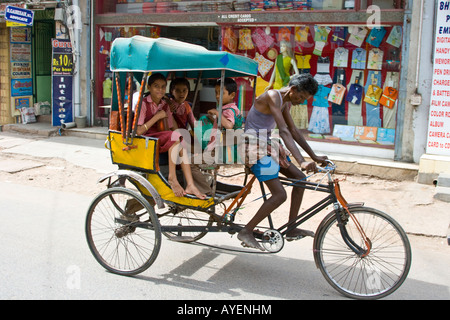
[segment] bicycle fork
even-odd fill
[[[336,200],[337,200],[334,204],[334,208],[337,213],[338,226],[340,230],[341,235],[344,241],[351,250],[361,258],[367,257],[372,248],[372,244],[370,240],[365,233],[359,222],[355,216],[350,212],[349,205],[342,195],[338,181],[336,180],[334,185],[335,191]],[[348,222],[348,216],[352,220],[356,227],[364,242],[366,249],[363,248],[356,243],[350,236],[347,231],[346,226]]]

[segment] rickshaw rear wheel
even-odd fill
[[[158,256],[161,244],[161,233],[159,221],[152,206],[139,194],[131,190],[119,187],[120,188],[110,188],[100,193],[92,202],[88,210],[85,227],[86,236],[89,248],[96,260],[106,269],[114,273],[129,276],[138,274],[149,268]]]
[[[208,232],[207,229],[212,226],[215,220],[208,212],[201,211],[190,208],[186,208],[179,210],[175,208],[168,213],[161,214],[159,218],[162,226],[176,226],[182,228],[184,226],[189,226],[202,228],[203,226],[205,231],[183,231],[169,232],[171,231],[162,232],[168,239],[179,242],[188,243],[197,241],[204,237]],[[213,208],[214,212],[217,208]]]

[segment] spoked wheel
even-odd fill
[[[145,271],[155,260],[159,252],[161,244],[161,237],[160,224],[152,206],[139,194],[131,190],[123,188],[110,188],[99,194],[93,201],[89,208],[86,220],[86,235],[89,248],[96,259],[103,267],[112,272],[123,275],[134,275]]]
[[[214,219],[208,213],[188,208],[182,209],[174,208],[172,212],[165,213],[160,215],[160,221],[162,228],[169,226],[175,226],[179,229],[176,231],[164,231],[163,233],[168,239],[179,242],[187,243],[197,241],[204,237],[209,232],[205,229],[213,225]],[[196,228],[199,230],[189,230],[189,228]]]
[[[319,227],[314,243],[314,257],[317,265],[326,279],[337,291],[351,298],[364,299],[375,299],[384,297],[392,293],[401,286],[408,274],[411,263],[411,251],[409,241],[406,234],[398,223],[389,216],[382,212],[371,208],[360,207],[349,209],[359,223],[369,241],[362,236],[357,226],[347,213],[342,214],[344,224],[349,237],[356,245],[365,250],[363,254],[354,252],[343,240],[335,213],[330,214]]]

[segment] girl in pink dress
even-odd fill
[[[187,194],[192,194],[201,199],[205,199],[205,195],[198,190],[194,183],[188,157],[186,151],[181,145],[181,134],[170,130],[177,128],[176,123],[170,110],[169,106],[163,99],[166,92],[167,82],[166,78],[161,73],[155,73],[150,76],[147,82],[147,86],[150,94],[144,98],[140,112],[138,121],[137,134],[158,138],[160,147],[159,153],[169,152],[169,174],[168,181],[174,193],[177,197],[181,197]],[[181,158],[181,167],[186,180],[186,187],[184,190],[176,178],[176,164],[175,162],[178,158],[178,154]]]
[[[193,129],[196,121],[192,109],[190,105],[186,100],[190,91],[190,85],[189,81],[185,78],[177,78],[172,80],[170,85],[170,89],[169,91],[172,97],[167,101],[170,107],[173,117],[177,124],[178,128],[187,129],[189,124],[192,130]]]

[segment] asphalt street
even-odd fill
[[[96,261],[90,252],[85,239],[84,225],[87,209],[94,197],[78,192],[57,190],[15,182],[12,174],[10,179],[0,180],[0,213],[2,220],[0,231],[2,237],[0,252],[0,299],[114,299],[177,300],[181,302],[192,299],[199,300],[321,300],[347,299],[338,293],[327,283],[314,263],[311,238],[286,244],[282,251],[276,254],[259,254],[235,252],[242,249],[237,239],[227,234],[209,234],[201,241],[209,246],[182,244],[170,241],[164,237],[160,253],[154,264],[146,271],[136,277],[125,277],[112,274],[104,270]],[[450,262],[450,249],[445,238],[409,235],[414,259],[408,278],[398,290],[386,299],[450,300],[450,280],[448,269]],[[37,160],[41,157],[58,157],[96,170],[98,175],[111,169],[104,164],[109,163],[109,155],[98,141],[87,141],[85,146],[81,147],[72,138],[64,140],[33,140],[33,142],[3,140],[1,153],[27,154]],[[5,148],[8,141],[10,148]]]

